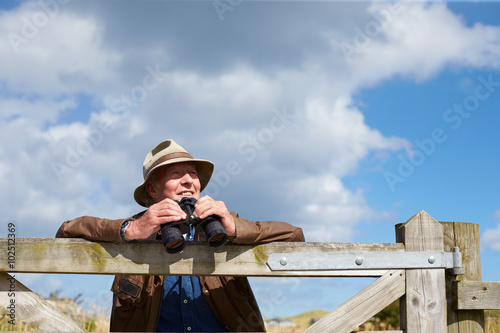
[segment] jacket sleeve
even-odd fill
[[[235,221],[236,227],[236,236],[231,242],[235,244],[262,244],[276,241],[289,242],[304,242],[305,240],[302,229],[285,222],[268,221],[262,222],[253,222],[239,217],[238,214],[231,212]]]
[[[118,243],[123,243],[120,234],[120,230],[121,226],[126,219],[109,220],[90,216],[83,216],[78,218],[64,222],[56,233],[56,238],[82,238],[93,241],[111,242]]]

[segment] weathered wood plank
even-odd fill
[[[406,293],[400,303],[400,324],[402,329],[408,332],[423,333],[433,332],[434,333],[442,333],[447,332],[446,304],[445,283],[445,274],[444,269],[412,269],[406,271]],[[443,251],[443,227],[428,214],[424,211],[420,211],[405,223],[400,226],[396,233],[397,241],[404,242],[407,251]]]
[[[481,281],[480,246],[480,224],[457,222],[439,222],[443,225],[444,239],[444,250],[450,252],[455,246],[459,247],[462,254],[462,261],[465,272],[464,275],[453,276],[450,271],[446,271],[446,286],[448,306],[447,316],[448,320],[448,333],[460,333],[464,332],[471,333],[483,333],[485,329],[484,310],[471,310],[463,311],[457,310],[457,289],[456,285],[457,281]]]
[[[318,332],[322,333],[326,332],[339,333],[349,333],[371,318],[405,293],[405,270],[391,270],[376,280],[360,292],[337,308],[322,318],[303,332],[308,333]]]
[[[484,310],[486,309],[491,310],[500,309],[500,282],[467,281],[457,282],[457,306],[458,310]]]
[[[482,277],[481,273],[480,252],[480,224],[459,222],[439,222],[443,225],[444,239],[444,250],[449,252],[453,251],[453,247],[458,246],[462,254],[462,261],[465,271],[465,275],[461,275],[457,276],[457,280],[462,281],[480,281]]]
[[[20,319],[29,325],[37,331],[42,332],[84,332],[86,331],[82,328],[69,317],[59,311],[53,306],[41,298],[20,282],[16,280],[14,275],[10,275],[0,271],[0,305],[8,310],[7,314],[10,315],[12,313],[15,319]]]
[[[148,242],[121,244],[90,242],[80,239],[16,238],[15,268],[9,268],[5,251],[0,253],[0,270],[15,272],[61,273],[84,274],[136,274],[159,275],[233,275],[256,276],[362,276],[377,277],[382,275],[388,270],[357,270],[285,271],[271,271],[265,262],[271,253],[324,253],[347,252],[386,251],[404,251],[404,246],[400,244],[368,243],[294,243],[278,242],[255,246],[245,245],[227,245],[214,249],[204,243],[196,242],[188,245],[181,254],[167,254],[160,242]],[[0,237],[0,248],[6,245],[8,239]]]

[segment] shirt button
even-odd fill
[[[184,301],[184,304],[188,303],[188,300],[186,299],[184,299],[183,303]]]
[[[208,296],[209,292],[208,290],[204,290],[203,292],[206,296],[207,294]]]
[[[187,327],[187,331],[191,331],[191,327]]]

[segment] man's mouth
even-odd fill
[[[183,192],[182,191],[181,195],[187,197],[192,196],[193,194],[193,192],[187,191]]]

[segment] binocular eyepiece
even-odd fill
[[[177,221],[163,224],[161,230],[162,239],[165,246],[165,250],[169,253],[177,253],[182,251],[185,246],[185,240],[183,235],[193,229],[197,229],[201,227],[205,234],[208,243],[213,247],[218,247],[224,245],[228,238],[224,228],[218,215],[211,215],[204,219],[200,219],[193,216],[194,207],[197,200],[194,198],[183,197],[180,201],[176,201],[182,209],[186,212],[187,216],[186,220]]]

